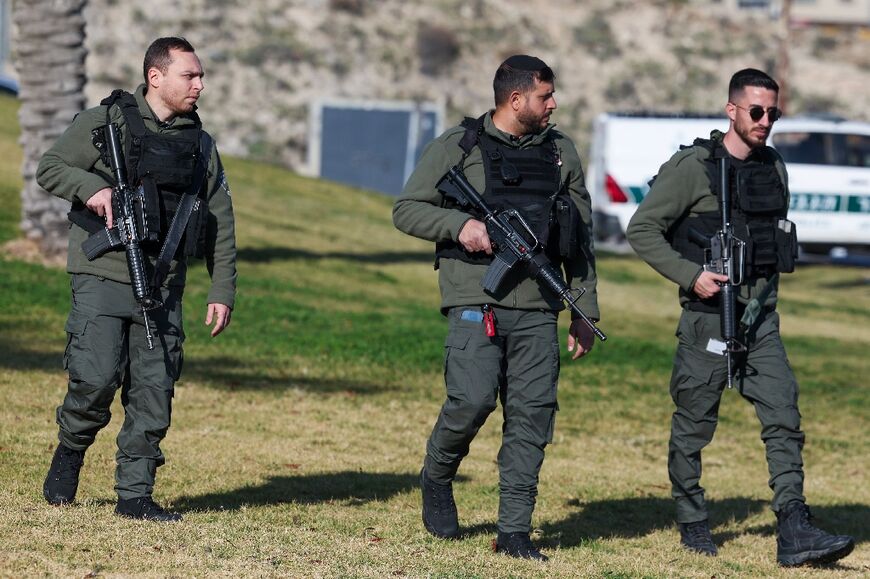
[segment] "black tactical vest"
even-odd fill
[[[560,246],[564,248],[567,257],[578,246],[575,235],[574,242],[566,241],[560,243],[559,226],[577,214],[575,221],[579,221],[579,213],[567,193],[562,191],[561,182],[560,159],[553,139],[548,139],[540,146],[519,149],[496,141],[483,130],[483,116],[478,119],[466,118],[461,125],[467,130],[460,143],[466,157],[474,146],[480,146],[485,176],[485,189],[482,195],[494,210],[514,209],[518,210],[546,251],[551,260],[557,260],[562,253]],[[436,242],[436,269],[439,258],[453,258],[476,264],[489,264],[493,258],[483,252],[468,253],[458,242],[451,240]],[[451,206],[448,201],[444,206]]]
[[[209,163],[208,159],[199,160],[201,139],[204,134],[198,117],[195,112],[190,114],[196,123],[173,135],[158,134],[145,127],[135,96],[120,89],[113,92],[100,103],[107,107],[107,123],[110,122],[110,108],[117,105],[124,118],[127,127],[124,133],[123,151],[128,181],[133,186],[142,186],[144,193],[147,231],[143,232],[142,248],[147,253],[156,253],[165,238],[182,196],[186,193],[195,194],[199,197],[195,210],[188,221],[180,251],[185,256],[200,257],[204,256],[207,213],[207,200],[205,186],[195,193],[188,190],[193,186],[194,172],[197,162]],[[105,225],[82,204],[74,205],[69,218],[92,233]],[[100,173],[109,182],[114,182],[114,177]]]
[[[788,206],[785,187],[775,166],[776,157],[769,148],[755,150],[744,162],[733,160],[729,178],[731,190],[731,218],[734,236],[746,242],[745,280],[750,284],[754,279],[771,277],[776,272],[787,273],[793,271],[797,248],[794,225],[786,220]],[[668,236],[674,249],[684,257],[700,265],[704,264],[704,247],[699,241],[710,238],[721,228],[721,212],[717,211],[684,217],[675,224]],[[712,192],[719,198],[719,164],[715,161],[718,155],[727,154],[719,140],[696,139],[693,146],[699,146],[710,152],[704,163]]]

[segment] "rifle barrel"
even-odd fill
[[[731,223],[731,198],[728,153],[724,153],[719,160],[720,186],[720,200],[722,247],[722,262],[724,266],[724,273],[730,278],[722,284],[720,295],[720,321],[722,337],[726,345],[727,381],[728,388],[732,387],[733,366],[732,352],[736,350],[737,323],[736,316],[736,288],[732,279],[734,271],[733,255],[733,233]]]

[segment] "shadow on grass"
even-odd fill
[[[259,371],[251,365],[250,361],[229,357],[189,358],[184,361],[184,370],[179,386],[183,387],[185,380],[202,381],[207,386],[230,391],[255,390],[263,392],[271,392],[297,389],[324,394],[369,395],[381,393],[396,388],[391,385],[350,379],[338,379],[295,375],[275,377]],[[63,371],[63,350],[47,352],[26,350],[4,338],[0,338],[0,369],[23,371],[30,370]]]
[[[623,538],[641,537],[656,531],[674,527],[674,502],[671,498],[651,497],[616,499],[585,503],[576,500],[569,502],[567,506],[579,509],[557,523],[543,526],[547,537],[552,537],[552,546],[573,547],[591,540],[614,537]],[[742,521],[766,508],[767,503],[763,500],[743,498],[734,498],[720,501],[708,501],[708,507],[715,539],[719,542],[726,539],[715,533],[716,521]]]
[[[265,248],[242,248],[237,251],[237,260],[255,263],[264,263],[297,259],[343,259],[358,262],[383,264],[413,262],[433,262],[435,253],[429,252],[404,252],[394,251],[367,253],[333,252],[318,253],[300,249],[281,247],[267,247]]]
[[[268,391],[282,391],[290,389],[300,389],[311,392],[335,394],[340,393],[351,395],[372,395],[393,389],[393,386],[351,379],[340,379],[294,375],[274,377],[260,371],[248,360],[225,356],[219,357],[185,359],[181,384],[185,379],[205,382],[206,386],[233,391],[247,390]]]
[[[567,508],[579,508],[561,521],[543,526],[545,537],[541,544],[547,546],[574,547],[586,542],[603,538],[629,538],[645,536],[655,531],[677,527],[674,518],[674,501],[669,498],[647,497],[608,500],[584,503],[575,500],[568,503]],[[707,501],[714,540],[720,545],[744,534],[775,537],[775,515],[768,510],[769,502],[758,499],[737,497],[716,501]],[[811,507],[814,525],[831,533],[852,535],[859,544],[870,539],[870,506],[861,504]],[[717,526],[733,521],[739,523],[766,510],[769,515],[770,523],[751,527],[743,531],[717,531]]]
[[[848,289],[867,286],[870,285],[870,276],[864,275],[862,276],[856,276],[854,279],[835,282],[828,282],[820,284],[820,287],[833,290],[840,289]]]
[[[57,351],[33,351],[22,348],[22,344],[10,339],[5,335],[0,338],[0,368],[10,370],[62,370],[63,346]]]
[[[235,510],[245,506],[275,505],[285,503],[309,504],[326,503],[335,501],[347,502],[348,506],[357,506],[373,501],[388,499],[398,494],[405,493],[418,488],[419,474],[405,474],[343,471],[339,472],[309,475],[271,477],[266,483],[194,497],[181,497],[173,503],[179,510]]]

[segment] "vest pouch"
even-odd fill
[[[181,199],[182,195],[165,190],[161,190],[158,198],[160,206],[159,212],[162,223],[162,229],[160,233],[160,244],[162,244],[170,227]]]
[[[750,223],[747,227],[749,233],[748,237],[750,241],[748,249],[750,258],[748,262],[752,264],[753,269],[762,271],[767,270],[773,270],[777,264],[777,243],[775,229],[768,224],[754,224]]]
[[[706,262],[705,249],[709,249],[710,245],[709,241],[721,227],[721,218],[718,212],[709,212],[686,217],[677,222],[668,233],[667,236],[673,249],[686,259],[703,266]],[[746,241],[748,235],[742,231],[735,231],[735,236]]]
[[[183,245],[183,256],[192,257],[198,259],[202,259],[205,254],[205,247],[208,218],[207,202],[203,199],[199,198],[194,209],[191,214],[186,227]]]
[[[142,232],[144,242],[159,242],[161,236],[162,218],[160,207],[160,197],[154,182],[151,178],[142,179],[141,186],[144,199],[146,231]]]
[[[141,136],[141,150],[137,169],[139,177],[143,179],[150,176],[159,189],[169,188],[182,191],[191,186],[198,147],[198,142],[182,137],[172,137],[148,132]]]
[[[555,197],[549,198],[526,194],[521,191],[514,191],[508,199],[504,197],[492,199],[491,205],[495,210],[517,209],[541,244],[545,244],[549,239],[552,212],[554,207]],[[529,244],[532,240],[526,240]]]
[[[566,259],[573,259],[579,256],[581,245],[581,219],[579,211],[576,206],[570,199],[557,198],[554,207],[556,228],[558,232],[558,239],[559,255]]]
[[[748,215],[780,213],[785,212],[785,198],[784,187],[774,166],[758,164],[746,164],[737,173],[737,187],[738,191],[737,200],[739,207]]]
[[[796,261],[798,254],[798,245],[795,224],[787,219],[779,219],[775,230],[775,234],[777,249],[777,272],[784,273],[792,273],[795,268]]]

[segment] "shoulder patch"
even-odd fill
[[[222,169],[218,179],[219,187],[223,189],[228,197],[231,197],[231,193],[227,178],[225,173]]]

